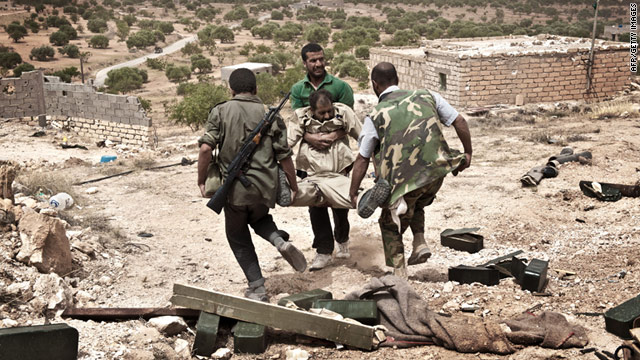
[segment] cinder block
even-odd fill
[[[629,331],[633,326],[634,320],[640,317],[640,295],[639,295],[605,312],[605,326],[607,331],[624,339],[631,339],[631,335]]]
[[[341,300],[319,299],[313,302],[313,308],[324,308],[335,312],[347,318],[350,318],[358,321],[364,324],[371,325],[376,325],[379,323],[377,306],[375,301],[371,300]]]
[[[234,336],[234,353],[244,353],[259,354],[264,352],[267,346],[265,332],[265,326],[261,325],[238,321],[233,330]]]
[[[66,324],[52,324],[46,325],[0,329],[0,359],[17,359],[40,360],[48,360],[52,359],[61,360],[77,360],[78,354],[78,331]]]

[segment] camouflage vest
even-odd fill
[[[380,143],[376,151],[374,159],[379,175],[392,185],[392,191],[388,204],[392,204],[403,195],[428,184],[435,180],[443,177],[457,167],[465,157],[458,151],[449,149],[442,133],[434,99],[427,90],[397,90],[385,95],[370,116],[376,128]]]

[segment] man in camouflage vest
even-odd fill
[[[424,239],[424,207],[431,204],[445,177],[450,172],[455,170],[454,174],[467,168],[471,164],[472,150],[470,134],[466,120],[438,94],[424,90],[399,90],[398,77],[394,65],[382,61],[371,72],[372,87],[379,98],[379,104],[365,120],[359,139],[359,154],[355,160],[349,194],[354,207],[361,182],[366,172],[372,155],[378,172],[378,180],[375,186],[363,195],[358,206],[359,215],[369,217],[378,204],[383,207],[379,222],[383,240],[386,264],[394,268],[394,274],[403,277],[407,276],[402,235],[409,225],[414,232],[413,251],[408,261],[409,265],[424,263],[432,255]],[[446,126],[453,126],[464,148],[464,154],[449,148],[441,132],[440,123]]]

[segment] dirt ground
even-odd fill
[[[425,264],[409,267],[409,283],[428,302],[432,310],[459,316],[483,317],[491,321],[508,319],[532,308],[559,312],[587,329],[591,347],[613,351],[622,341],[604,330],[604,318],[579,313],[600,313],[640,293],[640,207],[637,199],[625,198],[610,204],[583,196],[577,184],[581,180],[633,184],[640,179],[640,117],[637,104],[640,96],[637,92],[615,103],[630,111],[605,119],[594,119],[585,107],[596,109],[599,105],[529,105],[523,113],[494,114],[469,119],[474,147],[472,166],[457,177],[448,176],[434,203],[427,208],[426,235],[434,256]],[[137,170],[129,175],[69,189],[77,194],[76,207],[59,215],[80,229],[92,220],[95,231],[100,230],[104,252],[92,260],[73,253],[82,266],[75,275],[75,292],[82,290],[93,295],[82,306],[119,307],[168,307],[174,283],[187,284],[242,296],[246,283],[225,239],[223,218],[206,208],[196,185],[196,164],[153,171]],[[16,160],[23,165],[20,177],[42,170],[75,182],[131,169],[136,161],[161,165],[179,162],[182,157],[197,159],[196,133],[178,128],[166,128],[155,150],[99,148],[74,134],[53,129],[44,138],[29,137],[36,129],[14,121],[1,121],[0,126],[0,158]],[[329,290],[338,299],[386,272],[377,219],[379,210],[369,219],[360,219],[354,211],[350,212],[351,259],[335,259],[329,267],[316,272],[295,273],[268,242],[254,238],[272,304],[287,294],[318,288]],[[592,359],[593,355],[581,355],[577,349],[555,350],[529,347],[507,357],[484,354],[461,354],[435,346],[406,349],[385,348],[375,351],[337,350],[323,344],[299,343],[294,336],[273,332],[266,354],[255,356],[243,355],[236,358],[276,359],[290,346],[308,350],[314,359],[388,359],[397,358],[454,359]],[[524,250],[523,257],[550,260],[548,296],[536,296],[523,290],[512,279],[503,279],[498,286],[464,285],[447,282],[447,268],[461,264],[476,265],[519,249]],[[79,330],[81,359],[119,359],[152,346],[141,339],[148,329],[142,320],[111,323],[71,320],[67,322]],[[518,179],[532,167],[544,164],[547,158],[560,152],[564,145],[594,154],[591,164],[569,163],[561,166],[558,178],[544,179],[537,188],[523,188]],[[311,246],[313,237],[306,209],[276,207],[272,212],[277,224],[291,234],[291,238],[310,262],[315,254]],[[477,227],[485,238],[485,248],[474,255],[440,246],[439,234],[444,228]],[[6,313],[20,324],[36,324],[45,322],[43,314],[31,314],[22,307],[11,308]],[[59,148],[63,135],[72,143],[85,144],[89,150]],[[445,134],[452,147],[462,148],[453,131],[447,128]],[[116,163],[99,164],[101,155],[119,155]],[[479,306],[473,315],[460,312],[464,303]],[[164,341],[170,344],[179,337],[193,343],[193,334],[185,333]],[[561,278],[557,269],[573,271],[576,276]],[[3,266],[18,268],[27,266],[4,259]],[[410,252],[410,232],[405,233],[406,252]],[[89,195],[84,190],[95,186],[99,192]],[[137,237],[141,231],[153,234],[150,238]],[[226,345],[232,348],[232,338],[225,338]],[[369,177],[364,186],[373,184]]]

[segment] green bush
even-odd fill
[[[359,46],[355,49],[355,56],[358,58],[365,59],[369,59],[370,51],[370,50],[369,46],[363,45]]]
[[[166,66],[166,60],[164,60],[160,58],[147,58],[146,61],[146,65],[150,68],[156,70],[164,70]]]
[[[49,38],[51,44],[52,44],[56,46],[63,46],[69,43],[69,37],[66,32],[61,31],[57,31],[53,33],[52,33]]]
[[[242,5],[238,5],[224,15],[223,19],[226,21],[234,21],[246,19],[250,16],[249,15],[247,11]]]
[[[198,41],[194,41],[186,44],[185,45],[181,50],[181,52],[185,55],[190,56],[188,55],[200,54],[202,53],[202,49],[198,46]]]
[[[190,78],[191,74],[190,68],[186,66],[177,66],[173,64],[168,64],[165,69],[165,74],[170,81],[174,82],[178,82],[183,81]]]
[[[14,77],[19,77],[23,74],[22,73],[35,70],[35,67],[32,65],[28,63],[23,63],[17,66],[13,69],[13,73]]]
[[[10,52],[7,48],[0,45],[0,67],[5,67],[3,68],[11,69],[15,68],[18,64],[22,63],[22,60],[19,54],[15,52]]]
[[[332,64],[332,68],[333,72],[337,74],[341,77],[349,76],[354,78],[360,81],[367,81],[369,74],[369,72],[365,63],[356,59],[353,55],[343,54],[339,54],[335,59]]]
[[[6,31],[11,39],[16,43],[27,35],[27,31],[26,27],[16,22],[13,22],[6,26]]]
[[[127,46],[129,49],[134,47],[137,48],[142,48],[155,45],[156,43],[156,36],[152,31],[148,30],[141,30],[129,36],[129,37],[126,41]]]
[[[182,101],[171,107],[170,112],[169,119],[173,121],[177,124],[187,125],[193,129],[197,129],[204,125],[207,119],[209,111],[217,104],[221,102],[229,99],[229,94],[226,87],[203,82],[193,85],[188,94]]]
[[[30,55],[30,59],[35,59],[39,61],[48,61],[54,58],[55,54],[55,52],[53,48],[49,46],[44,45],[39,47],[35,48],[32,49]]]
[[[58,50],[60,54],[68,56],[70,58],[79,58],[80,53],[79,48],[75,45],[71,44],[67,44],[69,45],[66,45],[62,48]]]
[[[259,25],[260,23],[260,21],[254,18],[246,18],[248,19],[243,20],[241,24],[241,25],[244,29],[249,30],[255,26]]]
[[[108,48],[109,44],[109,39],[105,36],[101,35],[92,36],[89,42],[90,47],[102,49],[104,49]]]
[[[78,34],[76,30],[70,25],[62,25],[61,27],[60,25],[59,31],[61,31],[67,34],[70,40],[74,40],[78,39]]]
[[[106,21],[102,19],[93,19],[88,21],[87,28],[90,31],[94,33],[103,33],[108,30],[108,26]]]
[[[284,19],[284,15],[282,12],[275,10],[274,9],[271,13],[271,19],[274,20],[282,20]]]
[[[311,43],[326,44],[329,39],[329,34],[330,36],[331,29],[323,25],[319,24],[313,24],[308,26],[304,33],[304,38],[306,41]]]
[[[206,57],[200,54],[196,54],[196,55],[191,56],[190,60],[191,62],[191,70],[193,73],[196,69],[201,73],[207,73],[211,71],[212,69],[212,64],[209,58]]]
[[[127,93],[142,87],[142,84],[148,80],[148,76],[146,71],[140,69],[128,67],[122,67],[124,68],[115,69],[108,72],[105,84],[110,90],[116,91],[122,93]]]
[[[258,92],[258,95],[265,104],[274,104],[278,102],[282,99],[282,96],[288,92],[294,84],[304,77],[304,72],[301,67],[289,68],[284,72],[274,76],[268,73],[261,73],[256,76]]]
[[[77,68],[72,66],[73,67],[68,67],[62,70],[57,71],[52,73],[53,76],[59,76],[62,81],[66,83],[70,83],[71,82],[73,77],[76,77],[80,75],[80,73]]]

